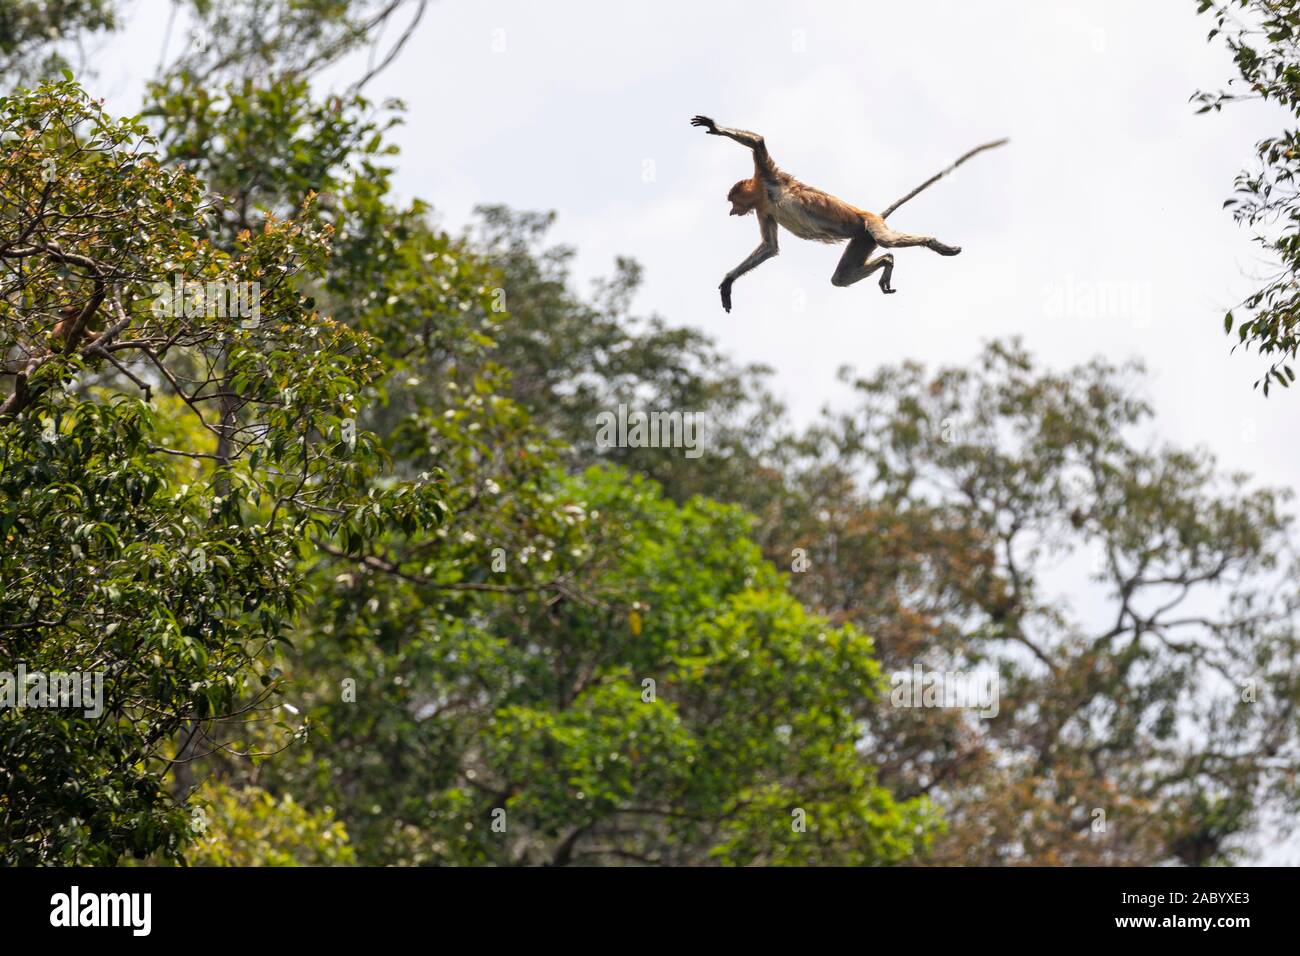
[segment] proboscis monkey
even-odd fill
[[[80,306],[73,305],[60,308],[60,318],[51,331],[51,336],[61,349],[73,350],[81,344],[89,330],[84,328],[73,333],[81,310]],[[75,341],[68,342],[75,335]]]
[[[751,132],[717,126],[711,118],[696,115],[691,125],[705,128],[709,134],[728,137],[751,149],[755,166],[754,176],[736,183],[728,193],[732,215],[742,216],[754,211],[759,219],[761,243],[748,257],[728,273],[719,287],[724,310],[731,311],[731,288],[736,279],[778,253],[777,226],[782,226],[798,237],[827,243],[849,242],[830,281],[836,286],[849,286],[880,270],[879,286],[884,293],[894,293],[890,283],[894,262],[892,253],[870,258],[877,246],[888,248],[924,246],[944,256],[955,256],[962,250],[931,237],[895,232],[884,221],[893,211],[977,153],[1007,143],[1006,138],[978,146],[877,215],[805,184],[779,169],[769,155],[763,137]]]

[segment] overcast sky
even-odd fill
[[[845,362],[867,370],[882,362],[964,363],[990,338],[1017,335],[1046,363],[1057,368],[1099,354],[1116,361],[1138,356],[1149,366],[1160,440],[1212,448],[1224,464],[1275,485],[1300,485],[1295,427],[1300,391],[1263,398],[1251,387],[1264,365],[1255,357],[1231,356],[1220,318],[1264,267],[1247,236],[1220,207],[1255,141],[1284,125],[1278,114],[1256,103],[1198,117],[1187,100],[1199,88],[1219,88],[1235,71],[1192,0],[1056,2],[687,2],[623,3],[442,0],[432,5],[401,59],[370,85],[368,96],[403,98],[410,110],[394,137],[402,149],[395,181],[402,194],[431,200],[443,225],[458,232],[479,202],[558,212],[554,238],[577,246],[582,281],[608,272],[616,255],[631,255],[646,267],[638,311],[706,330],[737,360],[763,362],[776,369],[775,387],[799,421],[847,398],[834,373]],[[737,282],[731,314],[720,308],[716,285],[758,242],[756,220],[728,217],[725,193],[752,169],[746,149],[688,126],[693,113],[762,133],[777,163],[794,175],[862,207],[878,211],[972,146],[1005,135],[1011,145],[980,156],[891,216],[890,226],[964,247],[955,259],[912,248],[897,252],[893,296],[881,296],[873,278],[847,290],[829,285],[841,249],[781,236],[781,255]],[[133,0],[128,33],[109,44],[100,91],[120,113],[138,109],[141,82],[162,51],[168,0]]]

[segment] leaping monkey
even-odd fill
[[[728,273],[719,287],[724,309],[731,312],[731,288],[736,279],[778,253],[778,224],[800,238],[829,243],[849,242],[830,281],[837,287],[849,286],[878,271],[883,271],[878,285],[885,294],[896,292],[890,284],[894,261],[890,252],[870,259],[877,246],[888,248],[924,246],[944,256],[955,256],[962,250],[931,237],[895,232],[884,221],[896,209],[976,154],[1008,142],[1006,138],[980,145],[888,207],[878,216],[801,182],[778,168],[769,155],[763,137],[751,132],[717,126],[711,118],[697,115],[690,121],[693,126],[704,127],[709,134],[729,137],[752,150],[755,166],[754,177],[737,182],[728,193],[732,215],[742,216],[755,211],[759,219],[761,243],[748,257]]]

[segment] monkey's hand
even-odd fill
[[[717,127],[715,122],[710,118],[700,115],[696,115],[691,120],[691,126],[704,127],[709,134],[717,135]]]
[[[723,280],[719,287],[721,295],[721,299],[724,310],[729,313],[732,305],[731,296],[731,292],[733,281],[729,276]]]

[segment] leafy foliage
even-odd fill
[[[307,700],[326,741],[266,769],[279,784],[340,807],[363,861],[459,863],[671,862],[836,860],[872,864],[905,858],[929,840],[935,821],[922,800],[899,806],[877,786],[857,749],[856,707],[880,687],[869,641],[852,627],[831,628],[802,610],[746,537],[747,519],[737,510],[698,500],[680,508],[662,499],[652,484],[617,471],[595,470],[551,489],[567,520],[548,536],[541,554],[510,554],[510,564],[527,562],[563,584],[544,600],[526,592],[468,591],[452,611],[436,594],[438,582],[455,583],[438,561],[393,580],[379,569],[350,573],[305,659],[321,681]],[[791,809],[808,804],[810,843],[790,827]],[[364,635],[392,635],[388,652],[378,657]],[[355,700],[339,692],[350,678]]]
[[[812,606],[831,609],[875,634],[885,669],[907,671],[916,663],[948,673],[995,667],[1001,676],[1002,704],[996,718],[974,721],[955,711],[876,708],[871,717],[882,779],[896,794],[928,793],[946,810],[951,828],[936,854],[953,862],[1150,863],[1176,858],[1191,864],[1230,858],[1263,805],[1291,809],[1298,799],[1287,757],[1299,743],[1295,566],[1286,493],[1248,487],[1244,476],[1223,473],[1205,451],[1144,447],[1140,439],[1153,411],[1140,397],[1141,369],[1093,361],[1058,374],[1039,370],[1017,342],[990,345],[974,367],[926,371],[914,363],[850,379],[861,401],[808,436],[813,453],[800,480],[810,495],[777,525],[787,542],[807,543],[814,567],[798,578],[797,593]],[[1070,602],[1057,595],[1062,567],[1069,568]],[[1095,830],[1096,810],[1106,813],[1107,828]],[[835,510],[815,512],[828,499]]]
[[[0,116],[9,152],[0,222],[0,265],[5,271],[0,348],[12,386],[0,406],[0,485],[3,489],[0,619],[9,659],[41,672],[77,670],[104,674],[105,714],[93,723],[54,709],[4,710],[0,734],[6,756],[3,810],[9,859],[111,862],[119,853],[179,852],[183,818],[159,786],[175,740],[187,762],[200,743],[239,750],[240,737],[215,738],[205,728],[254,713],[277,690],[267,659],[308,597],[297,562],[321,540],[352,549],[388,525],[433,527],[443,515],[437,481],[382,482],[386,461],[363,430],[344,441],[341,429],[381,370],[368,337],[320,316],[296,283],[323,264],[329,228],[266,217],[256,232],[241,233],[228,253],[206,240],[204,191],[193,176],[159,165],[138,122],[109,120],[70,81],[7,98]],[[157,292],[175,287],[177,279],[227,284],[258,282],[260,319],[180,305]],[[54,319],[70,306],[86,334],[51,335]],[[155,407],[155,390],[170,398]]]
[[[1292,367],[1300,342],[1297,320],[1300,305],[1295,278],[1300,268],[1300,236],[1295,229],[1300,213],[1300,130],[1292,129],[1259,141],[1254,147],[1259,166],[1237,175],[1235,196],[1224,202],[1238,223],[1259,228],[1254,239],[1281,267],[1224,317],[1224,330],[1230,334],[1235,326],[1239,345],[1256,348],[1262,356],[1272,356],[1267,374],[1255,384],[1267,395],[1271,386],[1289,387],[1297,375]],[[1200,112],[1217,111],[1230,102],[1256,98],[1279,105],[1292,117],[1300,117],[1300,10],[1293,4],[1265,0],[1232,0],[1222,3],[1198,0],[1198,12],[1210,15],[1216,23],[1208,38],[1222,37],[1232,54],[1240,75],[1224,92],[1196,94]]]
[[[6,82],[29,83],[56,78],[59,73],[72,65],[67,58],[64,40],[77,37],[82,34],[113,30],[118,26],[117,11],[118,4],[112,0],[8,0],[0,9],[0,74]]]
[[[862,376],[844,373],[860,401],[799,435],[768,419],[742,481],[710,455],[685,483],[718,499],[740,503],[759,518],[754,533],[772,563],[791,569],[801,551],[808,569],[789,578],[804,605],[871,634],[885,673],[931,670],[967,673],[992,668],[1001,673],[1003,704],[998,717],[980,721],[959,710],[894,708],[887,697],[862,702],[866,749],[883,785],[899,798],[928,794],[950,819],[931,856],[941,862],[1091,864],[1223,861],[1234,857],[1265,813],[1294,807],[1297,794],[1288,768],[1296,746],[1294,535],[1285,492],[1254,488],[1200,450],[1145,447],[1154,410],[1142,399],[1142,368],[1095,361],[1057,374],[1041,370],[1018,342],[992,344],[972,367],[928,371],[916,362]],[[546,310],[528,323],[539,354],[564,348],[568,317],[584,306],[559,268],[563,252],[536,251],[538,220],[493,217],[508,232],[491,246],[515,250],[500,259],[507,288],[527,289],[538,269],[553,269],[551,283],[526,303]],[[742,384],[740,403],[699,401],[704,412],[763,422],[762,382],[710,361],[701,378]],[[584,454],[592,456],[590,407],[569,402],[558,382],[535,401]],[[676,465],[642,451],[634,461],[678,489]],[[636,355],[635,330],[610,335],[609,353]],[[694,353],[659,358],[657,367],[688,367]],[[599,358],[605,350],[565,355],[573,366]],[[598,299],[585,306],[603,321],[614,322]],[[1107,830],[1094,830],[1097,809],[1106,812]],[[540,254],[551,266],[524,261]]]
[[[341,94],[318,93],[320,71],[366,43],[401,9],[420,16],[422,1],[190,2],[198,36],[154,80],[142,118],[112,120],[67,77],[0,101],[0,663],[103,675],[103,715],[61,706],[0,708],[0,860],[25,863],[362,864],[555,864],[1215,863],[1232,860],[1265,812],[1296,810],[1297,598],[1286,496],[1226,473],[1203,451],[1149,446],[1140,368],[1093,361],[1062,373],[1043,372],[1017,342],[991,344],[972,367],[928,370],[914,363],[845,376],[856,403],[794,432],[764,386],[765,368],[734,366],[705,335],[632,310],[641,269],[623,258],[589,296],[572,289],[570,249],[544,245],[552,216],[483,206],[476,229],[457,237],[433,227],[426,204],[393,200],[391,131],[402,106],[363,98],[370,70]],[[1290,7],[1240,0],[1213,8],[1254,91],[1294,108]],[[53,16],[73,31],[113,26],[112,4],[18,5],[0,16],[0,63],[49,75]],[[595,415],[619,406],[698,412],[711,426],[702,461],[671,449],[595,447]],[[999,714],[892,706],[885,676],[913,668],[998,672]],[[1251,300],[1238,336],[1279,357],[1270,380],[1290,381],[1290,286],[1276,283]],[[1244,180],[1243,222],[1291,216],[1290,136],[1260,144],[1267,175]],[[212,307],[206,289],[256,284],[257,318]],[[1268,47],[1233,31],[1229,6],[1266,18]],[[1289,264],[1286,235],[1263,240]]]
[[[210,780],[195,794],[189,825],[196,835],[186,854],[186,863],[196,866],[313,866],[350,865],[355,858],[345,830],[328,809],[318,812],[309,811],[288,795],[278,798],[255,786],[234,787]]]

